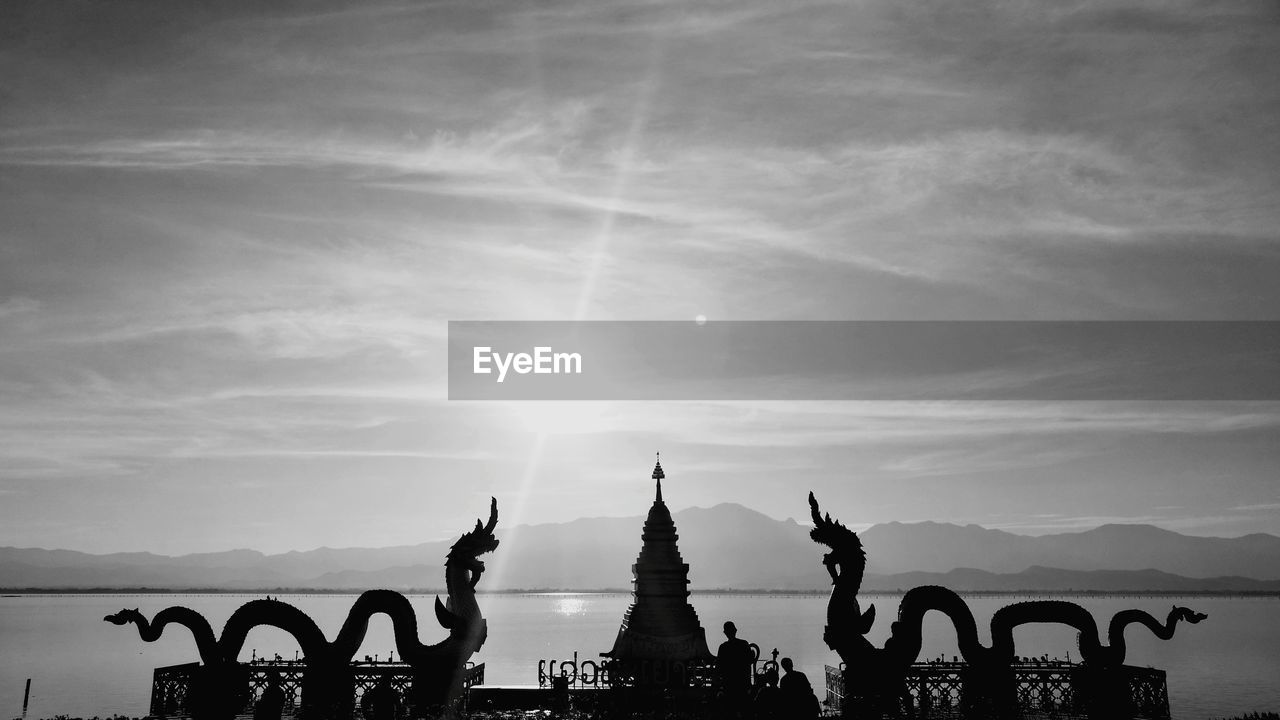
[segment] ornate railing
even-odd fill
[[[1023,718],[1081,719],[1102,716],[1154,720],[1170,720],[1165,671],[1156,669],[1124,666],[1103,672],[1086,665],[1061,661],[1014,663],[1010,668],[1012,685],[1002,684],[1001,691],[1010,691],[1003,698],[993,697],[971,677],[972,669],[966,663],[946,662],[913,664],[905,677],[907,697],[902,699],[902,711],[913,717],[945,719],[1008,714]],[[826,666],[827,706],[839,710],[854,700],[847,696],[842,669]],[[997,710],[1002,706],[1008,707],[1011,713]]]
[[[826,665],[825,670],[825,677],[826,697],[823,704],[829,708],[840,711],[845,705],[845,685],[843,677],[843,666],[837,667]]]
[[[540,660],[538,664],[538,687],[543,688],[560,686],[577,689],[609,687],[613,684],[613,661],[606,659],[598,660],[579,660],[579,654],[575,652],[572,660]]]
[[[694,688],[711,689],[715,683],[715,668],[713,662],[697,661],[629,660],[623,661],[609,661],[607,677],[614,688],[629,687],[662,686],[673,688]]]
[[[714,679],[714,663],[697,661],[619,660],[610,659],[592,660],[581,660],[575,651],[572,660],[540,660],[538,666],[538,686],[543,688],[587,689],[627,687],[651,685],[691,687],[711,687]]]
[[[715,661],[674,661],[636,660],[622,661],[606,658],[598,660],[580,660],[576,650],[571,660],[540,660],[538,664],[538,687],[546,688],[588,689],[645,685],[659,685],[711,689],[715,684]],[[758,679],[768,669],[777,669],[777,650],[773,650],[771,659],[756,659],[754,671]]]
[[[266,688],[271,674],[277,675],[285,700],[284,713],[292,716],[300,706],[305,665],[302,660],[268,660],[262,659],[243,664],[250,692],[245,711],[250,713]],[[154,669],[149,715],[156,717],[189,715],[190,690],[201,663],[188,663]],[[353,707],[359,708],[365,693],[377,685],[383,677],[389,678],[391,687],[403,698],[409,698],[412,684],[412,667],[404,663],[371,661],[351,662]],[[484,683],[485,665],[468,662],[463,681],[465,689]]]
[[[189,706],[188,698],[192,677],[201,664],[197,662],[156,668],[153,673],[153,682],[151,694],[149,714],[156,717],[165,717],[187,713]]]

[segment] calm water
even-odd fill
[[[93,596],[25,596],[0,598],[0,719],[20,715],[24,680],[33,677],[30,716],[123,714],[137,717],[146,714],[152,668],[197,660],[191,636],[181,627],[170,627],[156,643],[142,643],[133,627],[122,628],[102,621],[103,616],[125,607],[137,607],[149,616],[169,605],[185,605],[203,613],[219,629],[236,607],[257,595],[97,595]],[[1172,641],[1160,642],[1142,628],[1130,628],[1128,663],[1167,669],[1174,718],[1200,720],[1258,710],[1280,710],[1280,600],[1273,598],[1189,598],[1175,602],[1208,613],[1209,619],[1197,626],[1181,626]],[[481,596],[481,605],[489,621],[489,641],[474,660],[486,663],[486,682],[497,684],[536,684],[537,660],[592,656],[610,648],[630,596],[618,594]],[[765,653],[777,646],[821,687],[824,664],[838,662],[821,641],[826,599],[817,597],[698,595],[693,599],[713,649],[722,639],[718,629],[727,618],[735,621],[743,637],[760,645]],[[1020,655],[1076,656],[1074,631],[1057,626],[1026,626],[1015,634]],[[344,620],[354,596],[285,596],[281,598],[310,613],[332,639]],[[1163,619],[1174,600],[1163,598],[1099,598],[1075,599],[1092,611],[1102,627],[1117,610],[1137,606]],[[268,627],[251,632],[243,658],[252,652],[293,658],[297,646],[288,635]],[[954,633],[945,618],[935,613],[926,618],[924,657],[956,654]],[[375,617],[361,653],[385,658],[394,647],[389,619]],[[415,597],[425,643],[440,640],[445,631],[435,626],[430,597]],[[879,608],[874,640],[882,643],[899,598],[867,596]],[[977,598],[970,601],[981,627],[1008,598]]]

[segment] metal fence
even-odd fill
[[[589,689],[654,685],[672,687],[712,689],[716,681],[714,660],[702,661],[623,660],[607,658],[579,660],[579,653],[575,651],[571,660],[539,660],[537,671],[539,688],[563,687],[570,689]],[[772,659],[756,658],[753,671],[758,683],[764,672],[770,669],[777,670],[777,649],[772,652]]]
[[[968,664],[951,662],[919,663],[912,665],[905,678],[906,693],[894,710],[908,716],[943,720],[1000,715],[1029,719],[1075,720],[1102,716],[1132,718],[1139,720],[1170,720],[1166,676],[1163,670],[1125,666],[1104,671],[1081,664],[1059,661],[1015,663],[1010,669],[1011,684],[1000,687],[1001,697],[993,697],[989,687],[977,683]],[[842,669],[826,666],[826,703],[829,708],[839,711],[849,704],[857,704],[860,699],[848,697]]]
[[[266,688],[271,675],[276,675],[285,698],[284,715],[290,717],[296,714],[301,702],[305,662],[298,660],[255,660],[242,666],[246,671],[249,693],[245,711],[250,712]],[[201,663],[187,663],[154,669],[149,713],[155,717],[183,717],[190,714],[191,688]],[[359,708],[365,693],[377,685],[383,677],[388,678],[393,689],[403,698],[409,698],[412,684],[412,668],[408,664],[395,662],[364,661],[351,663],[353,707]],[[467,663],[463,684],[466,689],[484,682],[484,664]]]

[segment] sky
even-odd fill
[[[0,4],[0,545],[162,553],[407,544],[456,536],[497,496],[504,525],[643,514],[650,501],[653,454],[661,450],[672,508],[736,501],[777,518],[804,517],[808,489],[850,525],[934,519],[1041,534],[1135,521],[1200,535],[1280,534],[1280,405],[1266,402],[699,402],[483,403],[446,400],[446,336],[448,320],[1280,320],[1280,81],[1280,7],[1268,0],[1008,0],[940,1],[616,0],[413,2],[17,2]]]

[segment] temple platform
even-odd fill
[[[550,710],[562,709],[569,706],[578,707],[587,704],[593,707],[600,702],[602,695],[608,692],[608,688],[564,688],[542,687],[535,685],[477,685],[469,688],[466,701],[468,709],[475,711]]]

